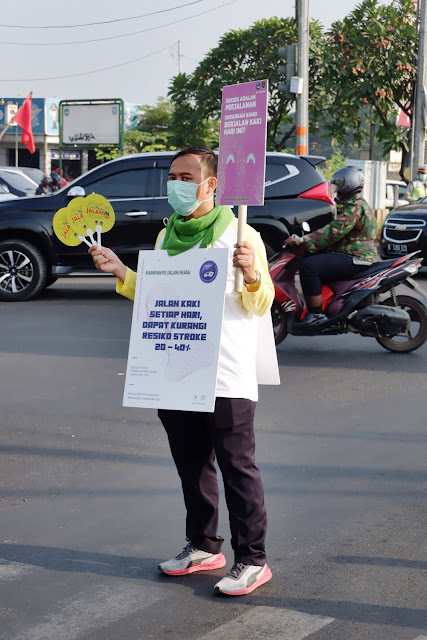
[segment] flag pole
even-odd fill
[[[15,166],[18,167],[19,165],[19,152],[18,133],[18,125],[19,124],[15,123]]]
[[[15,118],[27,102],[32,95],[33,92],[30,92],[28,96],[26,97],[21,106],[17,111],[16,113],[6,125],[0,134],[0,140],[1,140],[8,129],[11,125]]]

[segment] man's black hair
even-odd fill
[[[217,177],[217,158],[215,154],[212,150],[206,148],[193,146],[185,148],[176,153],[171,162],[171,164],[179,157],[187,155],[195,155],[199,156],[202,169],[202,174],[204,178],[212,176]]]

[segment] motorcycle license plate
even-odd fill
[[[400,255],[406,255],[408,251],[407,246],[406,244],[394,243],[388,243],[388,245],[387,249],[389,253]]]

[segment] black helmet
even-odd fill
[[[44,175],[42,179],[42,185],[45,186],[50,185],[52,184],[52,180],[51,176],[47,175]]]
[[[363,190],[364,182],[364,177],[361,170],[353,166],[345,166],[335,172],[330,180],[331,184],[336,186],[338,196],[343,199],[346,199],[352,195]]]
[[[52,172],[50,175],[51,178],[54,185],[56,186],[60,186],[61,182],[61,179],[58,173]]]

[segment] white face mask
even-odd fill
[[[189,216],[204,202],[213,200],[213,196],[204,200],[198,200],[196,196],[198,187],[208,181],[210,177],[199,183],[185,182],[178,180],[172,180],[167,182],[167,188],[168,202],[175,212],[183,216]]]
[[[424,182],[427,178],[427,174],[419,174],[419,179]]]

